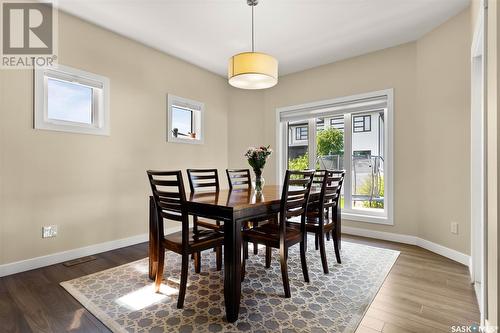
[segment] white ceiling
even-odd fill
[[[255,10],[256,51],[268,53],[278,58],[280,76],[415,40],[467,7],[470,0],[261,0]],[[65,11],[113,31],[223,76],[227,76],[227,61],[234,54],[250,50],[251,24],[251,11],[245,0],[59,0],[59,7]]]

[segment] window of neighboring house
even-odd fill
[[[371,150],[354,150],[353,153],[353,157],[362,157],[369,158],[371,155]]]
[[[324,130],[324,125],[325,123],[323,119],[319,120],[318,121],[316,124],[316,129],[317,131],[321,131]]]
[[[354,116],[353,119],[353,130],[355,133],[360,132],[370,132],[371,130],[371,115],[362,115],[360,116]]]
[[[330,123],[331,127],[335,128],[342,131],[344,130],[344,118],[342,117],[336,117],[331,119],[330,118]]]
[[[204,138],[203,134],[203,118],[204,104],[196,101],[176,96],[169,94],[167,100],[168,123],[167,130],[167,140],[170,142],[184,143],[199,144],[203,143]]]
[[[40,68],[35,71],[35,107],[34,124],[36,129],[40,129],[99,135],[109,135],[109,107],[108,103],[109,87],[109,79],[102,76],[61,65],[53,68]]]
[[[308,136],[308,128],[304,126],[305,127],[296,127],[295,132],[295,138],[298,142],[299,141],[307,140]]]

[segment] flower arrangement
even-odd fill
[[[262,177],[262,172],[268,157],[273,153],[269,146],[265,147],[266,146],[261,146],[257,148],[253,147],[250,147],[245,154],[245,158],[246,157],[249,164],[252,168],[254,172],[256,177],[254,186],[256,191],[261,192],[264,185],[264,181]]]

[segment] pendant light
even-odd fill
[[[254,45],[254,7],[258,4],[258,0],[247,0],[247,4],[252,8],[252,51],[237,54],[230,58],[228,66],[228,78],[229,84],[237,88],[246,89],[264,89],[269,88],[277,84],[278,80],[278,61],[273,57],[264,53],[255,52]]]

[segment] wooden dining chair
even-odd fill
[[[230,190],[237,189],[251,189],[252,184],[251,183],[250,169],[226,169],[226,173]]]
[[[306,249],[307,235],[305,227],[305,217],[314,171],[295,171],[287,170],[285,176],[284,185],[282,193],[279,218],[278,223],[268,223],[260,225],[254,228],[243,231],[243,239],[244,243],[252,242],[265,245],[270,248],[275,248],[279,249],[283,285],[286,299],[291,297],[288,273],[287,261],[288,257],[288,250],[292,245],[300,244],[300,256],[303,274],[305,282],[309,282],[309,279],[305,253]],[[288,220],[294,217],[300,217],[301,222],[298,226],[289,224]],[[242,267],[242,278],[244,278],[246,261],[244,256]]]
[[[252,186],[251,182],[250,169],[226,169],[226,173],[230,190],[237,189],[245,190],[243,189],[251,190]],[[258,222],[256,221],[248,221],[245,226],[245,228],[250,228],[256,226]],[[253,252],[256,256],[258,253],[258,244],[254,243],[253,246]],[[248,259],[248,248],[243,248],[244,254]]]
[[[183,308],[187,282],[189,262],[189,255],[195,254],[195,267],[200,266],[201,262],[200,252],[212,248],[216,248],[218,253],[221,253],[224,238],[222,233],[216,230],[203,229],[195,231],[189,227],[189,218],[186,209],[186,198],[182,175],[181,171],[154,171],[148,170],[147,173],[151,187],[156,211],[156,241],[157,262],[153,262],[155,274],[155,292],[159,292],[163,276],[165,256],[165,250],[174,251],[182,256],[180,285],[177,306],[177,308]],[[165,235],[164,232],[164,220],[181,222],[181,231]],[[221,270],[221,256],[217,255],[217,270]]]
[[[218,173],[217,169],[186,169],[188,177],[191,193],[197,192],[201,189],[205,189],[216,192],[219,192],[220,188],[219,183]],[[217,230],[223,232],[220,221],[215,221],[203,218],[200,218],[194,214],[193,219],[193,227],[195,230],[200,226],[208,229]]]
[[[328,275],[329,271],[327,261],[325,245],[325,236],[328,235],[332,237],[337,262],[340,264],[341,262],[339,243],[340,243],[338,230],[340,223],[338,219],[337,209],[340,209],[340,204],[341,190],[345,174],[345,171],[322,170],[317,170],[313,181],[321,186],[320,195],[318,201],[315,205],[308,206],[308,210],[306,216],[306,222],[305,226],[307,232],[314,233],[316,242],[319,248],[324,273]],[[290,222],[298,226],[302,221],[292,218]]]

